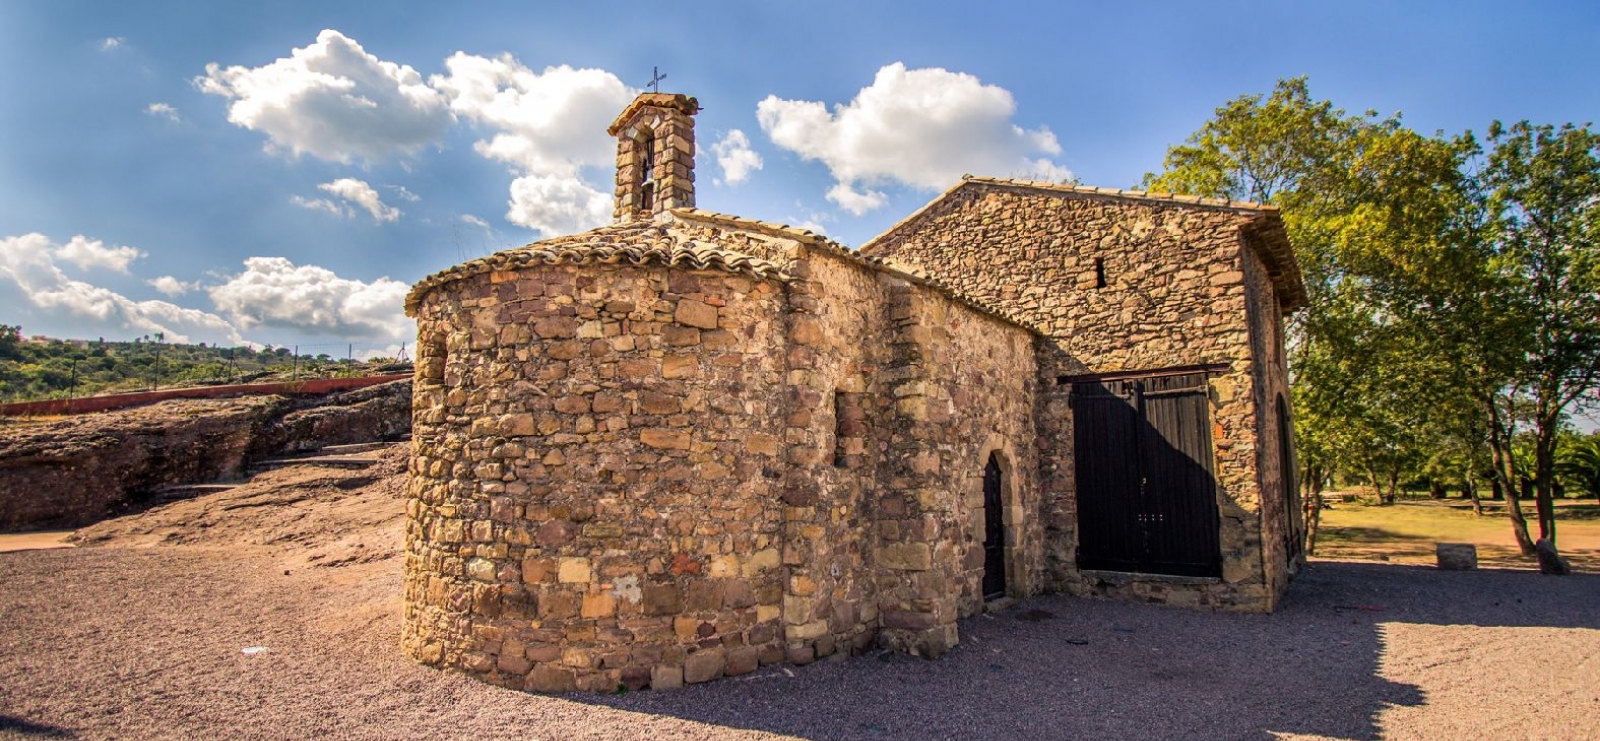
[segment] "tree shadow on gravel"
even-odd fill
[[[0,714],[0,731],[9,736],[14,735],[25,738],[55,738],[68,739],[77,738],[76,734],[68,730],[51,725],[33,722],[26,719],[6,714]]]
[[[1363,740],[1380,738],[1379,714],[1391,706],[1423,706],[1429,701],[1422,689],[1383,678],[1385,624],[1600,628],[1600,574],[1553,578],[1526,571],[1444,572],[1428,567],[1322,562],[1309,565],[1296,580],[1279,612],[1271,615],[1224,614],[1055,596],[1034,597],[1005,612],[963,620],[960,647],[935,662],[880,651],[801,667],[769,666],[749,675],[673,691],[570,699],[610,707],[810,739],[1137,738],[1273,739],[1288,733]]]

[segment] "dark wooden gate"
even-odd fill
[[[1220,576],[1219,514],[1217,509],[1206,373],[1194,373],[1074,382],[1072,396],[1078,508],[1080,568],[1191,576]]]
[[[1293,426],[1287,403],[1283,395],[1279,394],[1276,400],[1277,421],[1279,429],[1279,462],[1284,501],[1284,525],[1287,559],[1292,566],[1301,555],[1305,542],[1304,519],[1297,478],[1298,470],[1293,437]]]
[[[984,509],[985,531],[984,549],[985,553],[983,582],[982,586],[985,600],[1003,597],[1006,593],[1002,472],[995,454],[991,453],[984,472]]]

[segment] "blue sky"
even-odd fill
[[[1277,78],[1308,74],[1313,95],[1353,111],[1401,112],[1418,131],[1481,131],[1492,119],[1591,122],[1600,114],[1600,10],[1592,3],[1526,2],[917,3],[913,6],[876,2],[612,3],[98,2],[0,0],[0,322],[51,336],[126,338],[163,331],[172,339],[390,350],[412,338],[398,301],[412,282],[451,264],[509,246],[596,225],[609,216],[611,143],[602,129],[659,66],[668,76],[662,89],[700,98],[697,200],[702,208],[817,228],[857,246],[970,172],[996,176],[1075,177],[1085,184],[1130,187],[1229,98],[1269,91]]]

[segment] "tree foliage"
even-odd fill
[[[140,337],[128,342],[119,342],[25,338],[18,326],[0,325],[0,402],[27,401],[149,389],[247,381],[371,374],[390,361],[383,360],[355,363],[304,354],[296,361],[289,349],[259,351],[247,346],[228,348],[166,343],[156,338]]]
[[[1592,402],[1600,373],[1600,271],[1594,235],[1600,226],[1600,177],[1596,168],[1596,139],[1585,126],[1491,125],[1485,151],[1473,133],[1422,135],[1406,127],[1399,115],[1350,114],[1310,95],[1305,77],[1280,81],[1270,95],[1244,95],[1219,108],[1185,143],[1170,148],[1162,172],[1145,176],[1143,188],[1278,205],[1305,275],[1309,306],[1290,321],[1288,341],[1302,482],[1314,488],[1335,472],[1369,482],[1391,501],[1402,478],[1428,477],[1438,492],[1447,480],[1472,488],[1487,474],[1509,493],[1514,530],[1525,549],[1532,549],[1516,494],[1524,480],[1536,482],[1542,537],[1554,538],[1552,495],[1556,435],[1572,408]],[[1525,436],[1533,454],[1520,465],[1511,448]]]

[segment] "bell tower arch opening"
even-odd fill
[[[678,94],[650,92],[641,94],[629,104],[608,129],[608,133],[618,139],[614,204],[614,222],[619,223],[650,219],[676,208],[694,207],[694,160],[695,148],[693,116],[700,110],[696,98]]]

